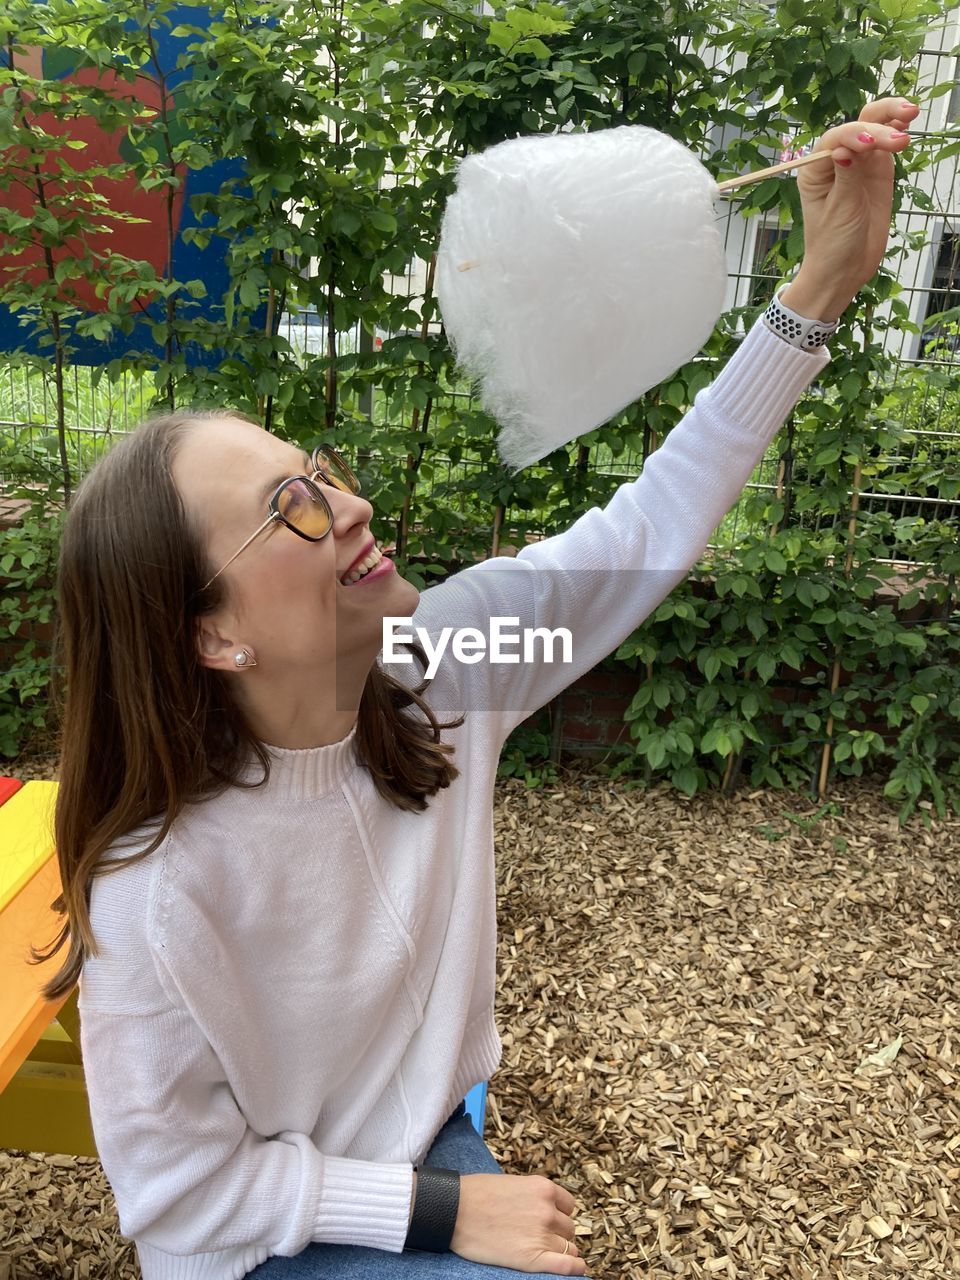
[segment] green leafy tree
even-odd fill
[[[382,525],[394,530],[401,567],[421,582],[502,546],[563,527],[615,486],[614,461],[656,449],[758,313],[755,305],[726,314],[700,356],[596,431],[515,476],[496,460],[494,423],[477,407],[452,358],[434,298],[432,267],[445,203],[461,156],[517,135],[638,123],[661,129],[698,151],[719,178],[768,163],[786,133],[802,144],[876,95],[917,93],[917,55],[944,6],[931,0],[741,2],[599,2],[503,4],[482,15],[463,0],[348,0],[292,6],[275,0],[243,0],[213,8],[205,28],[175,27],[187,79],[169,92],[156,56],[157,33],[179,21],[169,0],[118,10],[103,0],[9,0],[0,23],[14,65],[0,71],[0,143],[22,180],[33,181],[32,211],[0,222],[9,255],[43,253],[40,284],[13,270],[0,281],[0,298],[38,326],[53,354],[44,366],[57,383],[64,500],[69,496],[64,370],[72,332],[130,332],[136,296],[146,289],[165,304],[151,331],[164,356],[131,349],[98,371],[107,382],[130,370],[154,377],[157,405],[230,404],[259,413],[268,427],[306,445],[325,439],[352,453]],[[833,341],[831,367],[778,438],[779,484],[744,499],[747,531],[701,564],[619,652],[637,671],[637,692],[627,718],[632,736],[620,767],[666,778],[686,793],[747,777],[752,785],[824,785],[827,765],[847,777],[882,767],[903,816],[927,793],[940,810],[960,778],[955,725],[960,706],[955,577],[960,560],[955,528],[947,522],[893,521],[858,495],[889,480],[889,458],[910,435],[910,416],[897,414],[883,334],[910,321],[892,273],[885,267],[861,294]],[[202,284],[96,249],[84,229],[120,215],[97,198],[96,184],[36,122],[39,107],[54,113],[83,112],[126,131],[126,164],[141,184],[163,190],[168,216],[189,177],[224,159],[243,161],[245,176],[193,201],[196,244],[224,246],[231,285],[201,319]],[[791,271],[804,249],[795,182],[775,177],[744,191],[741,212],[775,218],[784,230],[766,264],[772,277]],[[938,566],[896,609],[878,599],[886,574],[879,560],[897,555]],[[950,498],[956,495],[954,461],[926,450],[899,482]],[[278,315],[307,308],[321,321],[322,350],[301,352],[274,326]],[[106,76],[130,82],[145,75],[160,83],[159,107],[152,113],[103,91]],[[102,81],[65,89],[46,60],[63,50]],[[919,146],[900,166],[900,192],[923,200],[919,176],[936,152]],[[69,289],[72,281],[96,281],[107,309],[86,313]],[[786,671],[798,676],[805,698],[787,706],[772,693]],[[46,174],[55,150],[59,176],[82,196],[68,205]],[[37,48],[45,60],[28,71],[16,51]],[[889,734],[867,728],[868,709],[885,716]],[[903,616],[908,601],[929,611],[917,626]],[[405,285],[413,263],[424,263],[423,284]],[[67,239],[81,248],[56,260]],[[394,334],[375,350],[375,333]]]

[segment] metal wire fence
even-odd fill
[[[896,219],[890,262],[910,311],[910,327],[888,327],[883,333],[884,347],[893,358],[888,414],[899,426],[897,450],[871,460],[876,469],[874,487],[860,490],[860,511],[887,511],[894,520],[922,510],[930,519],[957,521],[960,537],[960,500],[949,494],[905,490],[898,478],[915,472],[921,448],[934,470],[937,456],[960,456],[957,413],[960,406],[960,339],[935,318],[960,303],[960,157],[954,157],[921,174],[921,189],[908,189]],[[75,474],[81,475],[116,437],[135,428],[156,400],[153,375],[125,372],[113,381],[81,366],[70,368],[67,379],[68,446]],[[790,229],[760,217],[745,219],[730,201],[721,213],[728,266],[728,306],[743,306],[770,293],[779,278],[769,268],[769,250]],[[56,434],[52,375],[0,356],[0,435],[15,443],[51,444]],[[919,52],[920,86],[955,80],[954,94],[929,99],[912,131],[919,136],[954,125],[960,117],[958,58],[951,47],[953,33],[944,26],[935,43]],[[287,313],[280,317],[279,332],[302,362],[325,349],[324,319],[313,312]],[[612,479],[630,479],[641,471],[643,458],[629,449],[615,458],[605,446],[594,446],[587,464]],[[467,456],[456,461],[431,453],[431,478],[420,481],[426,491],[442,483],[447,492],[483,464]],[[405,275],[387,278],[392,290],[415,298],[423,293],[425,265],[415,260]],[[375,349],[392,334],[363,335],[359,326],[337,338],[340,352]],[[773,447],[745,492],[772,491],[776,486],[777,450]],[[742,500],[722,524],[715,546],[734,543],[746,522]],[[476,407],[466,382],[436,407],[452,412]],[[374,390],[362,406],[375,424],[386,414],[385,400]],[[0,451],[0,488],[6,479]],[[713,54],[717,62],[725,56],[719,47]]]

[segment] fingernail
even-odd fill
[[[893,138],[902,138],[911,136],[908,132],[904,131],[892,131],[890,136]]]
[[[840,159],[836,159],[835,163],[844,167],[848,167],[852,165],[852,159]]]
[[[863,143],[871,143],[875,141],[874,136],[866,132],[862,132],[857,139]]]
[[[901,100],[900,105],[906,107],[911,108],[918,105],[908,100]]]

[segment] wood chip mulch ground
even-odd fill
[[[665,787],[645,791],[574,771],[543,791],[503,783],[497,805],[501,894],[499,1016],[506,1053],[489,1095],[486,1138],[509,1172],[544,1172],[568,1185],[579,1201],[578,1240],[593,1277],[878,1280],[906,1277],[960,1278],[960,818],[911,819],[902,831],[875,781],[836,783],[827,810],[799,794],[763,791],[687,799]],[[0,1152],[0,1279],[139,1276],[131,1247],[119,1236],[109,1190],[97,1161]]]

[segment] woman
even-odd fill
[[[70,955],[48,993],[68,991],[81,972],[83,1048],[96,1141],[146,1280],[394,1276],[500,1280],[513,1272],[583,1275],[570,1193],[545,1178],[504,1176],[457,1106],[469,1088],[495,1071],[501,1050],[493,1019],[495,942],[492,795],[499,749],[510,729],[628,636],[690,570],[800,393],[829,359],[821,342],[883,255],[891,214],[893,153],[905,148],[916,105],[885,98],[819,140],[834,157],[800,172],[807,252],[799,275],[635,481],[558,537],[467,570],[421,597],[378,551],[368,525],[373,512],[334,453],[306,454],[227,410],[155,420],[118,446],[92,471],[67,518],[59,578],[67,689],[57,827]],[[572,661],[476,662],[476,649],[447,655],[421,698],[411,665],[378,666],[385,619],[412,616],[431,646],[444,628],[510,618],[515,631],[570,629]]]

